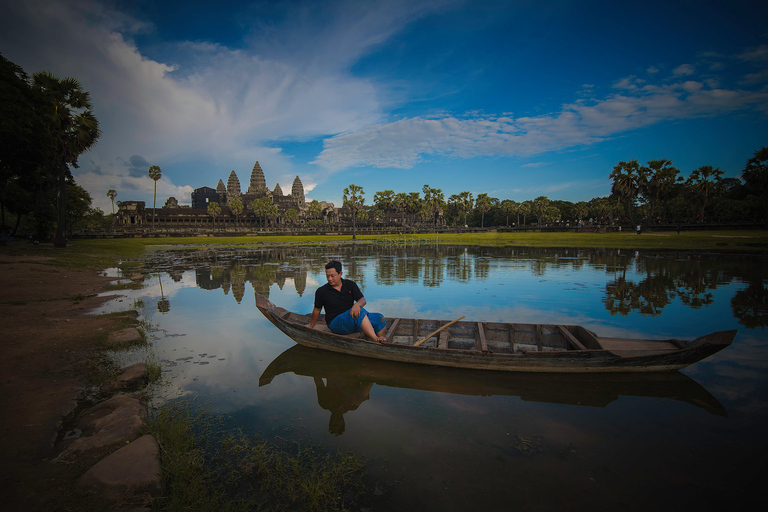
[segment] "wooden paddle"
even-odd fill
[[[413,346],[419,346],[433,336],[437,334],[445,329],[450,326],[456,323],[465,318],[464,316],[456,319],[446,324],[417,341]]]

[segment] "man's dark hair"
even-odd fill
[[[337,273],[341,274],[342,270],[342,266],[341,262],[335,260],[331,260],[325,265],[325,269],[327,270],[333,268],[337,271]]]

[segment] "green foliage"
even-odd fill
[[[359,214],[363,208],[365,203],[364,192],[363,187],[351,184],[343,190],[343,203],[344,207],[351,212],[353,223],[353,240],[356,239],[356,222]]]
[[[231,212],[235,217],[237,223],[239,218],[244,211],[244,206],[242,202],[238,197],[229,203],[229,208]]]
[[[36,234],[39,239],[46,239],[51,235],[56,219],[56,187],[58,172],[51,172],[49,164],[54,159],[57,142],[50,121],[53,116],[53,105],[39,88],[34,87],[30,78],[20,67],[0,55],[0,206],[0,226],[7,225],[6,213],[15,216],[13,235],[18,229],[24,216],[30,217],[29,226],[26,231]]]
[[[481,227],[484,227],[485,214],[489,212],[493,207],[497,206],[499,202],[497,198],[490,197],[487,193],[482,193],[477,196],[475,203],[475,207],[477,211],[481,214]]]
[[[441,189],[437,189],[430,187],[427,183],[423,187],[424,198],[423,202],[429,217],[432,219],[434,228],[437,229],[437,222],[439,215],[446,207],[446,203]]]
[[[43,165],[49,174],[57,177],[58,187],[58,211],[55,244],[56,248],[66,247],[67,241],[66,235],[67,213],[66,191],[67,176],[71,177],[69,166],[76,167],[79,156],[93,147],[100,136],[99,123],[91,109],[90,95],[74,77],[59,78],[47,71],[34,73],[32,83],[34,88],[40,92],[51,105],[53,114],[49,119],[49,127],[55,141],[52,157]]]
[[[334,510],[357,510],[361,508],[359,501],[367,493],[362,479],[365,474],[363,462],[349,453],[328,454],[306,445],[295,442],[282,449],[259,438],[246,436],[241,432],[216,434],[222,428],[218,419],[191,409],[187,405],[165,405],[154,412],[143,430],[156,437],[161,447],[160,461],[166,488],[162,509],[166,511],[304,510],[311,511]]]
[[[215,222],[216,218],[221,214],[221,206],[216,202],[210,202],[207,207],[207,214],[213,218],[213,224],[215,228]]]
[[[221,456],[218,461],[222,466],[221,476],[226,477],[227,488],[241,495],[254,497],[258,508],[264,510],[301,510],[314,511],[337,510],[359,510],[359,499],[365,496],[366,489],[363,483],[365,472],[363,461],[349,453],[325,454],[313,447],[295,442],[286,449],[280,449],[257,437],[249,437],[240,431],[226,435],[221,442]]]
[[[270,221],[272,221],[277,218],[278,213],[278,209],[272,202],[271,198],[267,197],[262,197],[252,201],[250,207],[255,216],[261,219],[265,225]]]

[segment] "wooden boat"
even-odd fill
[[[622,397],[644,397],[679,401],[701,408],[712,414],[727,417],[726,408],[699,383],[678,371],[645,373],[577,374],[562,373],[554,374],[499,372],[416,365],[354,356],[295,345],[282,353],[270,363],[259,378],[259,387],[271,384],[277,376],[289,373],[314,378],[316,385],[321,378],[328,387],[333,383],[340,389],[360,388],[362,392],[350,394],[359,397],[366,396],[371,383],[392,388],[409,389],[468,396],[515,396],[526,402],[561,404],[585,407],[605,407]]]
[[[688,341],[674,339],[660,340],[647,340],[601,337],[580,326],[563,325],[453,321],[396,318],[387,320],[388,329],[385,342],[372,342],[361,333],[339,335],[331,332],[320,320],[313,329],[308,327],[310,315],[293,313],[273,304],[256,292],[256,306],[274,325],[300,345],[358,356],[402,362],[473,369],[524,372],[563,372],[567,373],[610,372],[648,372],[677,370],[703,359],[729,346],[735,338],[736,330],[717,332]]]

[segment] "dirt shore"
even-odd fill
[[[103,291],[112,279],[104,277],[94,270],[73,269],[57,265],[51,258],[9,255],[0,252],[0,392],[0,494],[4,510],[61,510],[58,499],[65,490],[67,467],[50,461],[58,454],[53,444],[62,419],[73,410],[86,379],[86,361],[107,333],[117,328],[119,320],[112,317],[85,314],[108,299],[94,295]]]

